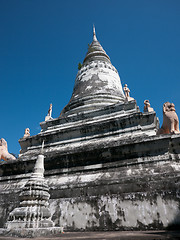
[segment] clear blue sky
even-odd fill
[[[83,61],[89,44],[92,40],[92,24],[96,25],[97,38],[111,59],[112,64],[117,68],[123,84],[127,83],[131,91],[131,96],[136,99],[141,111],[143,111],[143,101],[148,98],[162,124],[162,106],[165,101],[175,102],[176,110],[180,118],[180,99],[179,95],[180,89],[180,0],[93,0],[89,1],[81,0],[0,0],[0,67],[1,101],[0,136],[8,141],[9,152],[18,154],[20,149],[18,141],[24,134],[24,129],[29,127],[32,135],[39,133],[40,129],[39,123],[44,120],[51,102],[53,103],[53,118],[58,117],[62,109],[68,102],[71,96],[75,78],[78,70],[78,63]]]

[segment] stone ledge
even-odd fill
[[[101,240],[104,239],[108,240],[117,239],[130,240],[134,239],[143,240],[159,240],[159,239],[163,240],[172,239],[176,239],[176,240],[180,238],[180,231],[173,231],[159,230],[154,231],[150,230],[152,231],[102,231],[86,232],[88,231],[82,232],[64,232],[66,233],[59,236],[53,236],[53,239],[56,240],[63,239],[68,240],[81,239],[88,240],[97,239]],[[52,237],[43,237],[39,238],[34,238],[34,240],[40,240],[44,239],[48,240],[52,240]],[[0,236],[0,240],[10,240],[9,237]],[[14,237],[12,238],[11,236],[11,240],[16,240],[18,239]]]
[[[54,227],[50,228],[36,228],[38,229],[32,228],[23,228],[8,230],[10,229],[0,228],[0,236],[17,237],[24,237],[31,238],[45,236],[50,236],[59,234],[63,232],[63,227]]]

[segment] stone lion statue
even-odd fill
[[[16,160],[16,159],[13,155],[8,152],[7,141],[6,143],[5,139],[1,138],[0,141],[0,159],[2,159],[6,161],[9,160]]]
[[[175,111],[175,105],[173,103],[167,102],[163,104],[163,122],[162,127],[158,130],[157,134],[169,134],[179,133],[179,120],[177,115]]]

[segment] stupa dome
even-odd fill
[[[88,51],[83,62],[82,66],[78,72],[76,78],[72,96],[69,102],[60,115],[71,115],[91,111],[95,111],[107,106],[114,104],[118,102],[124,102],[125,98],[122,87],[119,75],[115,67],[111,63],[109,56],[106,53],[97,39],[94,26],[93,29],[93,41],[89,46]]]

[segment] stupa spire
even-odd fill
[[[96,32],[95,31],[95,27],[93,23],[93,41],[97,41]]]
[[[70,115],[94,111],[98,110],[109,105],[114,104],[118,102],[124,102],[125,98],[122,88],[119,76],[117,71],[111,63],[110,59],[96,37],[95,27],[93,24],[93,42],[89,45],[88,50],[82,65],[77,74],[74,87],[72,96],[69,102],[63,110],[60,116],[66,115]]]

